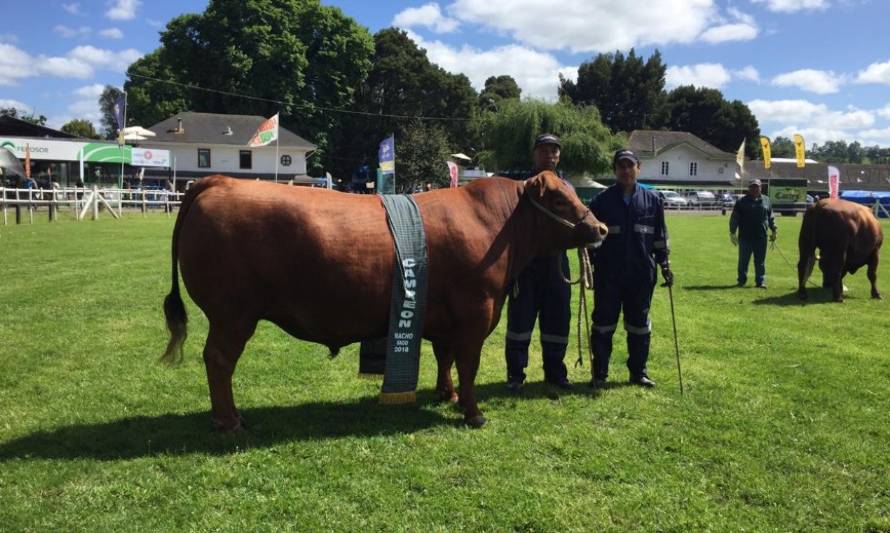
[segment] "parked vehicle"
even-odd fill
[[[717,199],[714,193],[707,191],[694,191],[687,196],[687,202],[694,207],[711,207],[717,205]]]
[[[664,205],[667,208],[682,208],[688,205],[688,201],[676,192],[669,190],[664,190],[662,191],[658,191],[659,196],[663,199]]]

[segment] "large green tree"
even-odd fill
[[[486,79],[484,87],[479,96],[479,105],[481,110],[486,111],[496,111],[502,100],[509,99],[519,99],[521,96],[521,89],[516,82],[515,79],[508,75],[501,75],[499,76],[492,76]]]
[[[113,109],[115,104],[124,92],[118,88],[110,85],[106,85],[101,94],[98,100],[100,111],[102,116],[101,120],[101,124],[103,128],[103,134],[105,138],[110,140],[115,139],[117,135],[118,127]],[[128,108],[128,122],[132,123],[133,121],[129,114]]]
[[[429,61],[425,51],[417,46],[404,31],[388,27],[374,35],[375,49],[372,61],[373,65],[366,80],[359,88],[354,109],[358,113],[344,119],[336,137],[337,157],[333,162],[336,176],[350,176],[362,163],[376,168],[378,142],[391,134],[395,134],[397,179],[399,175],[399,159],[408,129],[413,127],[418,117],[424,117],[423,122],[429,125],[435,124],[444,133],[451,151],[469,151],[478,146],[477,113],[477,95],[466,75],[449,73]]]
[[[81,138],[92,139],[100,139],[101,137],[96,131],[91,121],[84,119],[72,119],[61,127],[61,131]]]
[[[447,186],[449,182],[449,175],[446,162],[449,155],[449,142],[443,128],[438,124],[415,121],[406,126],[397,146],[396,159],[397,177],[396,182],[397,192],[409,192],[415,190],[419,186],[424,186],[428,183],[439,186]]]
[[[671,130],[689,132],[703,139],[724,151],[735,153],[744,138],[746,142],[746,154],[748,158],[756,158],[759,151],[759,140],[760,132],[758,122],[747,106],[739,100],[727,101],[719,90],[707,88],[699,88],[692,86],[682,86],[675,89],[668,94],[665,104],[666,127]]]
[[[795,148],[792,140],[786,137],[778,136],[770,142],[771,157],[780,158],[791,158],[795,157]]]
[[[632,48],[626,57],[621,51],[598,55],[590,61],[582,63],[578,70],[577,82],[560,75],[560,97],[578,105],[593,105],[599,109],[603,122],[614,132],[629,132],[636,129],[645,129],[659,126],[663,120],[661,116],[666,67],[662,61],[660,52],[656,50],[645,62]]]
[[[487,168],[494,171],[529,170],[533,167],[532,155],[534,138],[543,131],[560,135],[562,144],[560,169],[570,174],[600,174],[609,171],[613,151],[624,145],[623,135],[612,135],[607,127],[601,122],[598,110],[593,106],[577,106],[566,103],[552,104],[533,100],[527,101],[505,100],[497,113],[486,113],[482,122],[482,137],[485,149],[479,156]]]
[[[316,172],[333,158],[329,134],[339,129],[343,114],[336,110],[351,107],[355,90],[367,76],[373,47],[370,33],[336,7],[324,6],[317,0],[211,0],[204,13],[183,15],[170,21],[161,36],[161,47],[131,65],[126,89],[131,97],[129,113],[135,123],[148,126],[176,112],[188,109],[195,111],[270,116],[279,111],[282,125],[305,137],[320,148],[310,163]],[[138,76],[143,76],[221,91],[209,92],[165,84]],[[226,93],[252,96],[260,99],[251,99]]]

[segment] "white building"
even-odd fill
[[[157,135],[138,143],[143,147],[170,150],[173,163],[170,173],[165,173],[163,177],[170,177],[174,171],[178,179],[192,179],[214,174],[223,174],[235,177],[273,179],[277,175],[278,182],[306,178],[306,158],[317,147],[284,127],[279,127],[278,147],[275,142],[266,146],[250,148],[247,144],[265,118],[261,116],[182,112],[148,128]],[[158,171],[146,171],[148,176]]]
[[[736,154],[725,152],[688,132],[645,130],[635,130],[630,134],[628,146],[640,159],[641,167],[640,181],[648,184],[669,185],[736,185]],[[602,176],[608,178],[614,176]]]

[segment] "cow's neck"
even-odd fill
[[[541,254],[540,245],[542,239],[539,216],[536,209],[524,197],[524,189],[519,185],[510,191],[509,214],[504,223],[504,232],[507,237],[507,245],[505,251],[508,261],[506,282],[509,284],[516,280],[524,268],[528,266],[535,257]]]

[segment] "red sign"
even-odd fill
[[[829,196],[831,198],[839,198],[839,172],[837,168],[829,165],[828,169],[829,177],[828,176]]]
[[[454,188],[458,187],[459,177],[459,170],[458,165],[450,161],[446,161],[449,169],[450,179],[450,187]]]

